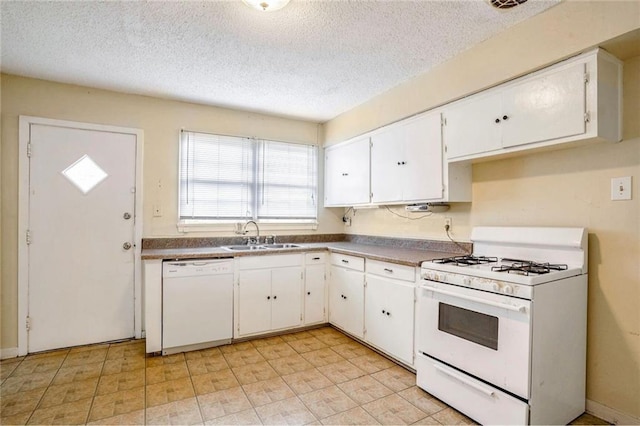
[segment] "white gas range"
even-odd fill
[[[587,231],[582,228],[475,227],[471,236],[474,246],[474,255],[434,260],[422,264],[416,323],[417,385],[482,424],[566,424],[584,412],[585,396],[587,273]]]

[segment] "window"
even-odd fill
[[[264,222],[315,222],[317,218],[317,146],[182,131],[180,146],[180,192],[179,215],[181,222],[193,223],[208,222],[229,222],[254,219]]]

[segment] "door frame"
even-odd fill
[[[136,143],[134,220],[134,338],[142,338],[142,273],[141,264],[143,205],[142,201],[143,177],[143,157],[144,131],[139,129],[114,126],[19,115],[19,139],[18,184],[19,189],[18,206],[18,355],[22,356],[28,354],[28,335],[27,328],[29,268],[28,246],[26,238],[29,222],[29,216],[30,164],[28,154],[28,148],[30,141],[30,124],[35,124],[78,129],[128,134],[136,136]]]

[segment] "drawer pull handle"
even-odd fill
[[[496,394],[494,391],[471,381],[465,377],[457,373],[450,371],[439,365],[435,364],[432,366],[437,370],[452,378],[453,378],[470,387],[488,396],[492,397]]]
[[[393,273],[393,269],[388,268],[384,268],[384,272],[385,271],[389,273]]]
[[[388,310],[386,313],[387,316],[390,316],[390,312]]]
[[[385,314],[387,312],[384,310],[382,310],[382,314]]]
[[[307,295],[311,295],[311,292],[309,291],[308,290]]]
[[[277,296],[274,295],[273,298],[274,300],[277,299]]]
[[[313,257],[312,260],[320,260],[320,257]]]
[[[348,260],[344,259],[342,259],[341,262],[344,263],[348,264],[350,262]]]
[[[267,296],[267,299],[270,300],[271,298],[271,296]]]

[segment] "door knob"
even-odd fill
[[[131,243],[127,242],[125,242],[122,247],[123,247],[123,249],[127,250],[131,249],[132,246]]]
[[[127,212],[126,211],[123,215],[123,217],[126,221],[127,220],[131,218],[131,214]]]

